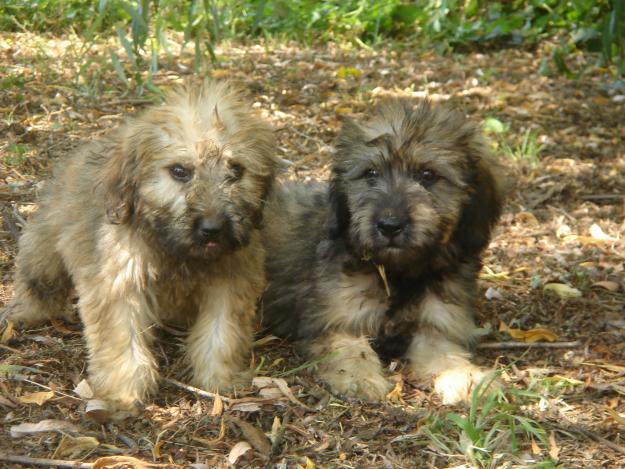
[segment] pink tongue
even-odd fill
[[[219,246],[219,244],[215,242],[211,241],[210,241],[206,243],[206,247],[211,248],[215,248]]]

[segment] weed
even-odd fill
[[[518,456],[534,442],[548,448],[549,444],[545,430],[533,419],[525,415],[521,409],[521,405],[529,400],[538,400],[541,396],[530,393],[521,393],[514,389],[507,390],[510,400],[501,387],[492,385],[497,376],[493,374],[480,382],[473,391],[467,412],[463,414],[453,412],[435,415],[421,431],[428,437],[433,446],[445,454],[462,454],[469,464],[475,467],[485,468],[496,467],[503,454]],[[533,461],[532,464],[544,464],[540,467],[551,467],[553,460],[547,459],[542,461]]]
[[[11,143],[8,148],[8,154],[4,158],[4,163],[8,166],[14,167],[18,167],[24,163],[26,159],[26,155],[28,151],[27,147],[25,145],[17,143]]]
[[[505,156],[516,162],[523,164],[527,164],[533,167],[539,164],[540,160],[540,155],[544,148],[544,145],[538,143],[537,138],[537,132],[527,129],[522,138],[521,142],[513,148],[504,142],[500,145]]]

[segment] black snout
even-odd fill
[[[377,223],[377,228],[380,233],[386,237],[390,239],[399,234],[404,228],[406,224],[403,220],[397,217],[385,217],[379,219]]]
[[[204,217],[198,218],[195,222],[194,231],[195,235],[199,241],[203,242],[214,241],[218,240],[220,234],[223,228],[223,222],[216,218],[211,218]]]

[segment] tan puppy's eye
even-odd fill
[[[236,181],[241,179],[242,178],[245,171],[245,169],[241,164],[237,163],[232,163],[230,166],[230,172],[231,170],[230,178],[232,181]]]
[[[179,164],[175,164],[169,168],[169,172],[172,178],[178,181],[187,183],[186,182],[190,181],[193,176],[193,171],[184,167]]]

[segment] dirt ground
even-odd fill
[[[276,128],[280,156],[294,163],[283,178],[326,178],[333,140],[344,116],[366,115],[378,99],[389,94],[448,101],[478,122],[489,121],[493,146],[507,172],[509,193],[505,211],[484,261],[479,323],[489,344],[540,339],[574,343],[564,347],[479,348],[475,362],[501,371],[507,397],[476,422],[477,434],[456,424],[456,417],[473,418],[467,406],[443,407],[425,383],[417,382],[402,363],[389,363],[389,375],[398,385],[385,403],[370,405],[331,397],[291,345],[260,333],[250,366],[256,369],[256,385],[227,400],[203,397],[171,383],[184,380],[177,336],[164,331],[157,352],[165,381],[140,418],[103,425],[85,418],[85,395],[74,389],[86,376],[86,357],[79,326],[57,323],[35,330],[11,330],[6,324],[0,327],[0,460],[7,455],[89,462],[108,468],[125,461],[136,467],[226,467],[234,461],[235,467],[361,467],[368,468],[526,467],[625,468],[625,89],[611,86],[614,80],[605,69],[593,68],[577,81],[537,73],[545,51],[507,50],[440,57],[407,45],[370,50],[347,45],[302,46],[296,44],[224,45],[217,49],[219,62],[204,73],[237,81],[249,89],[255,104]],[[12,296],[13,261],[20,227],[36,206],[37,193],[54,160],[81,142],[98,137],[148,101],[126,91],[116,74],[102,65],[109,59],[104,45],[83,53],[73,37],[55,38],[25,34],[0,35],[0,193],[2,224],[0,234],[0,305]],[[191,75],[192,57],[166,59],[154,82],[164,88]],[[20,425],[51,420],[51,431],[20,432]],[[567,285],[579,296],[564,299],[565,292],[546,284]],[[543,146],[538,153],[522,139],[526,140]]]

